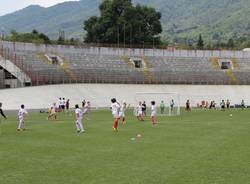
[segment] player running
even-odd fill
[[[75,106],[75,110],[76,124],[76,128],[78,133],[84,133],[85,131],[82,124],[83,114],[82,110],[80,109],[78,104],[76,105]]]
[[[112,104],[111,105],[112,114],[114,118],[113,130],[116,132],[118,132],[118,127],[119,119],[120,119],[119,117],[120,105],[114,97],[113,99],[111,99]]]
[[[19,124],[17,130],[18,131],[23,131],[21,130],[25,131],[26,130],[25,127],[25,117],[28,113],[27,110],[26,110],[24,105],[21,105],[21,107],[18,113]]]
[[[157,107],[155,101],[152,101],[151,104],[151,119],[152,125],[156,125],[157,124],[156,119],[157,111]]]

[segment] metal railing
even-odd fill
[[[14,42],[0,41],[0,47],[8,48],[14,51],[22,50],[23,51],[50,52],[57,52],[62,53],[66,52],[73,53],[91,53],[97,55],[109,55],[120,56],[124,55],[133,56],[154,56],[165,57],[163,56],[172,57],[194,57],[201,58],[208,57],[231,58],[231,57],[238,58],[250,58],[250,52],[247,52],[238,50],[189,50],[170,48],[163,48],[159,49],[153,48],[127,48],[107,47],[107,45],[94,45],[90,44],[76,45],[78,46],[72,45],[52,45],[38,44],[28,43]]]

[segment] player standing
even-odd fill
[[[152,101],[151,104],[151,119],[152,125],[156,125],[157,124],[156,119],[157,111],[157,107],[155,101]]]
[[[122,120],[122,124],[125,125],[126,123],[125,113],[127,108],[127,105],[125,101],[124,100],[119,113],[119,118],[123,119]]]
[[[161,101],[160,108],[161,114],[163,114],[165,109],[165,106],[164,101]]]
[[[69,110],[70,102],[69,98],[66,102],[66,112],[70,111]]]
[[[171,113],[171,115],[174,109],[174,107],[175,103],[173,98],[170,103],[170,107]]]
[[[143,110],[142,102],[139,102],[138,106],[137,107],[137,119],[140,121],[144,121],[143,112],[142,108]]]
[[[21,105],[21,107],[18,113],[19,124],[17,130],[18,131],[24,130],[22,131],[26,130],[25,127],[25,117],[27,113],[28,115],[28,112],[26,110],[24,105]]]
[[[89,120],[90,120],[91,106],[90,101],[89,101],[84,105],[83,110],[83,114],[86,114],[86,119]]]
[[[0,101],[0,113],[6,120],[7,118],[4,113],[2,109],[2,103]]]
[[[85,98],[82,102],[82,109],[84,109],[86,102]]]
[[[80,133],[84,133],[85,131],[82,124],[83,114],[82,110],[79,108],[79,105],[75,105],[75,110],[76,124],[77,132]]]
[[[222,112],[223,111],[225,111],[225,101],[223,99],[220,104]]]
[[[190,102],[188,99],[186,102],[186,106],[185,110],[189,112],[191,111]]]
[[[230,103],[229,98],[226,103],[226,105],[227,109],[230,109]]]
[[[119,119],[120,119],[119,117],[120,105],[114,97],[113,99],[111,99],[112,104],[111,105],[112,114],[114,118],[113,130],[116,132],[118,131],[118,127]]]
[[[51,106],[48,112],[48,115],[47,120],[49,120],[53,118],[53,120],[56,120],[57,118],[56,107],[56,103],[53,103],[52,108]]]
[[[64,97],[62,100],[62,110],[64,113],[65,109],[66,101]]]
[[[242,110],[246,108],[244,100],[241,101],[241,106]]]
[[[141,104],[142,108],[142,115],[145,116],[146,116],[147,106],[145,101]]]
[[[59,104],[58,102],[59,106],[58,107],[61,112],[62,108],[62,98],[60,96],[59,100]]]

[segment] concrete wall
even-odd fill
[[[57,85],[49,86],[31,87],[15,89],[8,89],[0,90],[0,100],[4,105],[3,109],[18,109],[21,104],[25,104],[28,109],[36,109],[45,108],[49,107],[51,103],[58,102],[58,98],[61,97],[69,98],[71,101],[71,107],[76,104],[80,104],[83,99],[89,100],[92,102],[92,106],[99,107],[103,106],[108,107],[110,104],[110,98],[116,97],[119,101],[126,100],[127,103],[134,104],[135,102],[135,93],[140,92],[152,92],[150,93],[159,92],[175,92],[180,94],[181,105],[184,105],[186,100],[190,99],[194,106],[196,102],[195,99],[199,101],[204,100],[207,96],[207,100],[211,99],[220,100],[221,98],[228,99],[234,104],[240,103],[241,99],[245,99],[246,104],[250,104],[250,86],[209,86],[179,85],[125,85],[103,84],[74,84],[70,85]],[[167,101],[169,101],[171,96],[166,97]]]
[[[6,70],[14,76],[20,81],[18,82],[14,82],[17,84],[15,85],[21,84],[18,86],[15,87],[20,87],[25,86],[23,85],[27,82],[31,82],[31,78],[26,74],[12,62],[3,58],[0,55],[0,66]]]

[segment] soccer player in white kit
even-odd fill
[[[79,105],[75,105],[76,124],[77,132],[80,133],[84,133],[85,131],[82,124],[83,114],[82,110],[79,108]]]
[[[111,99],[112,104],[111,105],[112,114],[114,118],[113,130],[116,132],[118,132],[118,125],[120,117],[119,118],[120,105],[116,100],[114,97],[113,99]]]
[[[62,106],[63,102],[61,97],[60,97],[58,102],[59,106],[58,107],[60,111],[62,110]]]
[[[174,110],[174,107],[175,103],[173,98],[170,103],[170,107],[171,113],[172,114]]]
[[[138,106],[137,107],[137,119],[140,121],[144,121],[142,107],[142,102],[139,102]]]
[[[122,119],[122,124],[125,125],[126,123],[125,113],[127,108],[127,105],[125,101],[124,100],[119,113],[119,118]]]
[[[24,130],[22,131],[26,130],[25,127],[25,115],[29,113],[27,112],[24,105],[21,105],[21,107],[18,113],[19,124],[17,130],[18,131]]]
[[[152,101],[151,104],[151,119],[152,125],[156,125],[157,123],[156,122],[157,108],[155,101]]]
[[[90,120],[90,118],[91,106],[90,101],[88,101],[83,108],[83,114],[86,114],[86,119],[89,120]]]

